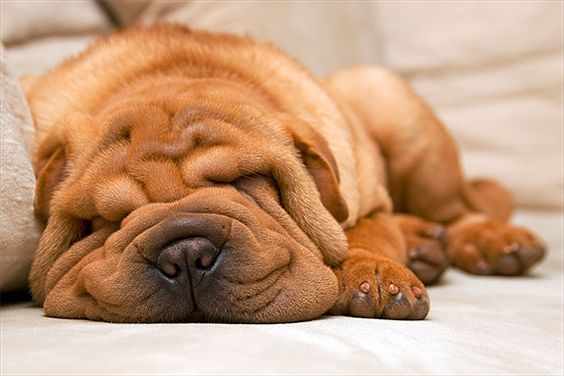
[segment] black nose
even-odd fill
[[[215,262],[219,252],[215,245],[207,238],[197,237],[181,239],[169,244],[163,248],[157,260],[157,266],[163,274],[170,278],[174,278],[178,276],[182,273],[188,271],[188,268],[194,268],[198,270],[202,270],[210,268]]]

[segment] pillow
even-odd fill
[[[111,28],[111,23],[101,8],[94,0],[84,1],[51,0],[49,1],[2,1],[2,9],[0,16],[2,43],[7,46],[27,41],[30,39],[48,36],[54,36],[73,35],[106,31]]]
[[[95,40],[96,36],[94,34],[58,37],[54,37],[56,36],[34,39],[22,44],[14,45],[6,48],[10,66],[11,73],[17,76],[41,74],[59,64],[66,59],[78,54],[87,48],[88,44]]]
[[[117,23],[124,25],[128,25],[134,23],[143,12],[147,6],[151,3],[151,0],[99,0],[103,6]]]
[[[127,24],[137,23],[152,24],[159,22],[174,22],[184,24],[193,29],[203,29],[251,35],[261,40],[273,43],[297,58],[317,74],[326,74],[338,68],[361,62],[374,63],[378,62],[377,34],[374,26],[374,17],[369,4],[353,2],[267,1],[263,2],[251,1],[193,1],[183,2],[166,0],[152,1],[140,1],[104,0],[105,4]]]
[[[36,220],[33,213],[33,203],[35,180],[26,145],[30,146],[33,138],[33,130],[31,118],[26,102],[17,80],[8,69],[3,47],[1,47],[1,58],[0,62],[2,90],[1,102],[0,175],[0,292],[19,290],[27,288],[27,280],[32,258],[39,239],[41,227]]]
[[[563,81],[562,2],[469,2],[465,3],[425,2],[378,2],[378,23],[382,36],[382,63],[406,76],[443,119],[460,147],[463,164],[468,176],[492,176],[508,186],[521,206],[562,209],[564,173],[562,169]]]

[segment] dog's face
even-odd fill
[[[36,194],[36,213],[48,223],[32,267],[31,283],[35,299],[43,301],[47,315],[121,321],[193,321],[280,322],[310,319],[321,315],[331,307],[337,296],[337,281],[329,266],[337,264],[345,257],[346,241],[337,221],[345,220],[348,212],[338,189],[338,176],[333,159],[323,139],[304,122],[276,111],[268,101],[239,85],[218,80],[151,80],[140,83],[112,98],[93,116],[70,114],[60,121],[40,147],[36,164],[38,183]]]

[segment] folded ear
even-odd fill
[[[93,136],[91,131],[93,120],[89,115],[74,113],[65,116],[50,128],[47,136],[40,136],[36,132],[36,139],[42,139],[38,143],[38,147],[34,154],[33,165],[36,177],[36,186],[34,207],[37,218],[45,222],[50,216],[50,206],[55,193],[60,189],[61,184],[67,177],[72,165],[74,150],[84,149],[84,145],[88,145]]]
[[[325,139],[308,124],[298,119],[285,123],[292,133],[294,144],[299,151],[303,162],[307,170],[314,181],[320,194],[321,201],[323,205],[333,216],[340,223],[345,221],[348,217],[348,208],[346,202],[341,194],[339,186],[339,175],[337,165],[333,156]]]
[[[36,217],[45,223],[49,217],[49,208],[51,200],[57,188],[64,179],[66,175],[67,153],[63,144],[57,136],[50,136],[40,146],[37,152],[34,166],[37,180],[36,184],[34,206]]]
[[[42,303],[48,290],[53,286],[46,286],[48,273],[58,273],[52,270],[53,266],[62,254],[68,250],[70,246],[90,233],[91,229],[89,221],[77,217],[70,211],[78,209],[64,203],[67,198],[74,195],[58,195],[59,191],[63,190],[68,182],[69,173],[73,166],[73,151],[86,145],[84,140],[91,139],[92,135],[88,131],[91,118],[84,115],[74,114],[66,117],[50,129],[50,133],[41,141],[35,153],[33,163],[37,180],[34,205],[36,216],[47,224],[35,253],[30,273],[30,285],[33,297],[38,303]]]

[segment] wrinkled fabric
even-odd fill
[[[96,1],[80,1],[51,0],[47,1],[2,1],[1,5],[0,20],[2,41],[4,45],[10,46],[28,41],[35,38],[42,38],[48,36],[79,35],[89,33],[99,33],[110,29],[111,23]]]
[[[33,202],[35,178],[25,145],[31,145],[33,135],[31,117],[17,79],[9,71],[5,58],[6,56],[2,46],[1,55],[1,72],[2,92],[1,99],[0,172],[0,292],[27,288],[27,276],[29,272],[32,256],[39,240],[40,230],[33,213]]]
[[[323,374],[562,374],[563,329],[562,270],[563,255],[562,212],[521,213],[515,222],[528,226],[539,233],[549,244],[549,258],[526,277],[511,278],[470,276],[450,269],[441,285],[429,288],[432,310],[425,321],[398,321],[329,316],[309,322],[269,325],[211,324],[120,324],[48,318],[43,316],[42,310],[29,303],[3,306],[0,311],[2,373],[81,375],[86,374],[270,374],[282,373]]]

